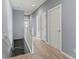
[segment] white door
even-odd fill
[[[45,41],[46,41],[46,13],[44,13],[46,12],[42,13],[41,18],[41,25],[40,23],[41,27],[41,39]]]
[[[62,48],[62,33],[61,28],[62,30],[61,26],[62,28],[61,23],[62,25],[61,20],[61,5],[59,5],[53,8],[48,11],[48,40],[49,44],[50,44],[55,47],[61,50]]]

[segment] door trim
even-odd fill
[[[60,50],[62,50],[62,4],[58,4],[58,5],[48,10],[48,19],[49,17],[49,13],[58,8],[61,8],[61,46]],[[48,28],[48,44],[49,42],[49,36],[50,32],[51,28],[50,30],[49,27]],[[48,26],[49,26],[50,26],[49,19],[48,20]]]

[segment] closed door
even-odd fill
[[[46,41],[46,13],[44,13],[46,12],[42,13],[41,18],[41,25],[40,23],[41,27],[41,39],[45,41]]]
[[[61,25],[61,20],[62,22],[61,17],[61,5],[59,5],[53,8],[48,11],[48,40],[49,44],[50,44],[55,47],[61,50],[62,48],[62,33],[61,28],[62,30]]]

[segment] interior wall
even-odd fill
[[[76,35],[75,30],[76,32],[75,28],[76,30],[75,24],[76,26],[75,22],[76,24],[75,19],[75,15],[76,17],[75,12],[75,8],[76,10],[75,5],[75,0],[70,1],[72,0],[61,0],[63,1],[55,0],[47,0],[44,4],[39,7],[41,8],[39,8],[31,15],[32,17],[33,23],[32,23],[34,31],[34,36],[36,36],[36,29],[37,31],[36,24],[37,26],[36,20],[37,22],[36,17],[39,13],[41,10],[41,13],[46,12],[46,19],[47,22],[46,23],[49,24],[47,23],[48,21],[48,18],[47,17],[48,13],[47,13],[49,9],[50,9],[59,4],[62,3],[62,7],[63,5],[62,10],[62,15],[63,13],[62,17],[62,21],[63,19],[62,23],[63,28],[62,26],[63,29],[62,30],[63,34],[62,32],[63,35],[62,40],[63,38],[62,46],[63,44],[62,49],[63,51],[74,57],[75,57],[76,53],[75,54],[76,46]],[[46,28],[46,38],[48,42],[48,25],[47,24],[46,26],[47,30]]]
[[[28,47],[31,52],[32,46],[32,35],[31,37],[32,34],[30,26],[31,28],[30,24],[31,26],[30,21],[30,16],[26,16],[25,14],[24,18],[24,22],[27,22],[28,22],[27,26],[26,23],[24,23],[24,35],[25,39],[24,39],[26,44],[25,45],[27,44]],[[27,47],[25,49],[27,52]]]
[[[24,38],[24,11],[18,10],[13,10],[13,39],[20,39]]]
[[[62,32],[63,36],[63,43],[62,41],[63,45],[62,48],[63,46],[63,51],[64,51],[74,57],[76,57],[76,1],[74,0],[62,0],[62,9],[63,7],[62,12],[62,18],[63,22],[62,20],[63,25],[62,23],[63,28],[62,26],[63,30],[62,28],[63,34]]]
[[[36,17],[34,16],[37,16],[33,13],[31,16],[32,20],[32,36],[36,36]]]
[[[34,30],[32,31],[34,31],[34,35],[32,36],[36,36],[37,26],[36,27],[37,23],[37,22],[36,18],[38,14],[39,15],[41,13],[46,13],[46,39],[48,42],[48,27],[47,23],[48,25],[47,21],[48,22],[47,18],[48,12],[47,14],[48,10],[61,3],[61,1],[57,0],[48,0],[43,4],[31,15],[32,17],[32,21],[33,21],[32,25]],[[42,26],[41,24],[40,26]],[[41,22],[41,21],[40,20],[40,22]]]
[[[12,8],[10,4],[9,0],[2,0],[2,57],[3,59],[7,59],[10,55],[10,50],[12,46],[13,38],[13,32],[12,27],[13,15]]]

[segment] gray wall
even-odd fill
[[[29,49],[30,52],[32,48],[32,38],[31,29],[30,16],[24,16],[24,22],[28,22],[28,27],[26,27],[25,23],[24,26],[24,35],[25,39],[24,37],[25,43],[25,51],[27,51]]]
[[[63,51],[67,52],[69,54],[74,57],[75,57],[76,52],[75,54],[76,44],[76,1],[74,0],[62,0],[63,7],[62,12],[63,13],[62,18],[63,22],[62,20],[63,25],[62,23],[63,27]]]
[[[47,16],[48,12],[47,14],[48,10],[61,3],[61,1],[57,0],[48,0],[43,4],[31,15],[32,17],[32,23],[33,21],[32,25],[34,30],[34,35],[32,36],[36,36],[36,29],[37,31],[36,26],[37,23],[35,22],[37,22],[36,17],[39,13],[39,12],[44,13],[45,11],[46,15]],[[46,33],[46,41],[48,38],[48,25],[46,24],[46,28],[47,28],[46,31],[47,35]],[[46,23],[49,22],[48,21],[46,16]]]
[[[13,39],[19,39],[24,38],[24,11],[18,10],[13,10]]]
[[[75,31],[76,27],[75,29],[75,15],[76,17],[75,12],[75,0],[61,0],[63,1],[59,0],[61,1],[57,0],[47,0],[44,4],[39,7],[41,8],[39,8],[31,15],[32,17],[33,23],[32,23],[34,31],[34,36],[36,36],[36,17],[40,11],[43,12],[47,12],[45,13],[48,14],[47,11],[57,5],[61,3],[62,3],[63,7],[62,13],[63,13],[62,18],[63,22],[62,20],[63,25],[62,23],[63,26],[63,30],[62,28],[63,34],[63,40],[62,44],[63,46],[62,47],[63,51],[74,57],[75,57],[75,51],[76,45],[75,47],[76,43],[76,39],[75,35],[76,37]],[[47,33],[48,29],[48,25],[46,26],[47,30],[46,28],[47,32],[46,30],[47,34],[46,33],[47,37],[46,35],[47,39],[48,41],[48,31]],[[46,17],[47,21],[48,22],[48,20]],[[47,23],[47,24],[48,24],[49,23]],[[47,15],[46,15],[46,16],[47,16]]]
[[[11,6],[9,2],[9,0],[2,0],[2,58],[5,59],[9,57],[11,46],[12,48],[13,36],[12,26],[12,22],[13,16],[12,18],[13,15]]]

